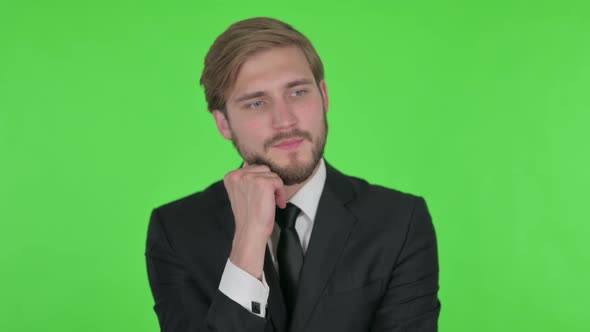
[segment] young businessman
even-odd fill
[[[320,58],[307,38],[284,22],[268,18],[254,18],[235,23],[216,39],[206,57],[201,83],[204,87],[209,109],[222,136],[232,142],[244,161],[241,167],[228,172],[223,179],[202,191],[154,209],[150,220],[146,250],[148,274],[161,331],[436,331],[440,307],[438,296],[438,265],[435,232],[423,198],[368,183],[361,179],[344,175],[322,158],[327,135],[328,91]]]

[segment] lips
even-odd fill
[[[302,141],[304,140],[300,138],[301,139],[291,139],[283,141],[275,145],[272,146],[276,147],[285,147],[293,145]]]
[[[273,148],[288,152],[297,150],[303,143],[305,139],[291,139],[280,142],[280,143],[273,146]]]

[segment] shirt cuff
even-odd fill
[[[234,265],[228,258],[223,272],[219,286],[219,290],[231,299],[252,313],[266,319],[266,310],[269,293],[269,288],[263,271],[262,276],[262,282],[247,272]]]

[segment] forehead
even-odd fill
[[[235,99],[237,95],[257,91],[267,91],[279,87],[283,87],[285,83],[295,80],[307,78],[313,81],[313,74],[309,64],[303,52],[296,46],[287,46],[289,47],[274,48],[256,53],[250,57],[244,62],[239,71],[235,82],[231,90],[228,95],[228,100],[231,101]]]

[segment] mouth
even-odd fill
[[[290,150],[294,150],[296,149],[303,143],[304,139],[299,138],[297,139],[291,139],[283,141],[275,145],[273,145],[273,148],[276,148],[289,151]]]

